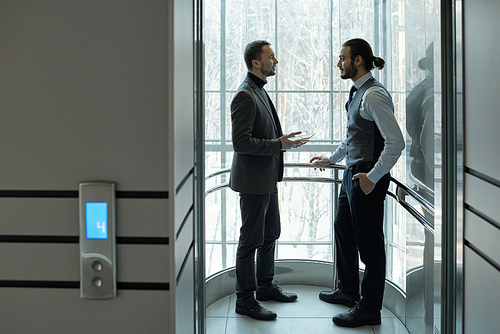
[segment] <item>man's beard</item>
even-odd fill
[[[274,76],[275,74],[275,73],[272,69],[270,70],[264,70],[263,68],[262,73],[263,74],[267,77]]]
[[[348,79],[352,78],[356,76],[358,71],[357,68],[356,69],[352,63],[351,62],[351,66],[348,68],[344,69],[344,74],[341,74],[341,78],[344,79]]]

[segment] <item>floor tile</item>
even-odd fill
[[[381,317],[384,318],[396,318],[396,317],[392,312],[385,308],[382,308],[381,313]]]
[[[206,320],[206,334],[217,334],[226,333],[227,317],[220,317],[222,318],[216,317],[207,317]]]
[[[331,319],[321,318],[279,318],[273,321],[259,321],[246,317],[244,318],[228,318],[226,334],[301,334],[305,333],[324,334],[353,334],[353,330],[350,328],[339,327],[332,323]],[[372,328],[368,326],[356,328],[356,334],[373,334]]]
[[[372,326],[373,330],[375,334],[408,334],[406,327],[402,324],[400,320],[396,318],[383,318],[382,321],[381,325],[376,326]]]
[[[296,285],[281,286],[284,291],[297,293],[298,301],[290,303],[282,303],[270,301],[260,303],[266,307],[278,313],[278,318],[273,321],[259,321],[235,313],[236,294],[232,294],[221,299],[207,308],[207,334],[295,334],[321,334],[325,333],[332,334],[408,334],[406,328],[394,314],[383,307],[381,314],[382,318],[382,324],[378,326],[365,326],[353,329],[337,326],[330,321],[333,315],[346,311],[350,308],[340,305],[336,305],[323,302],[318,297],[319,291],[332,290],[328,287]]]
[[[231,296],[227,296],[215,302],[206,309],[206,314],[207,316],[226,317],[228,316],[229,308],[229,307]]]

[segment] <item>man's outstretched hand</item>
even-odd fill
[[[312,163],[316,165],[333,165],[327,157],[319,156],[315,156],[317,157],[313,157],[310,161],[310,163]],[[320,172],[321,171],[323,171],[326,169],[319,167]]]
[[[285,135],[279,138],[281,142],[282,146],[282,150],[287,150],[291,148],[296,148],[301,146],[308,142],[308,140],[300,140],[302,141],[293,140],[293,137],[303,132],[299,131],[297,132],[293,132],[287,135]]]

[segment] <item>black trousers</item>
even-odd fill
[[[236,257],[236,290],[237,298],[242,299],[252,296],[257,287],[266,287],[272,283],[274,276],[275,242],[279,237],[281,231],[277,189],[273,193],[262,195],[252,195],[240,193],[240,203],[242,223]],[[257,254],[257,265],[255,271],[255,254]]]
[[[337,251],[337,263],[339,282],[339,288],[346,293],[350,294],[359,292],[359,257],[365,265],[365,271],[361,286],[361,306],[367,310],[374,311],[381,310],[385,283],[385,276],[386,264],[383,229],[384,203],[390,180],[390,174],[384,175],[377,183],[373,191],[368,195],[364,194],[359,185],[359,180],[351,180],[356,173],[346,169],[344,175],[340,192],[337,211],[334,224],[335,236]]]

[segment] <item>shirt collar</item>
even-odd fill
[[[258,89],[262,89],[267,82],[267,81],[261,79],[255,75],[249,72],[248,72],[247,76],[254,81],[257,86],[260,88]]]
[[[357,88],[355,89],[360,89],[365,82],[374,77],[370,71],[364,75],[355,82],[352,84]]]

